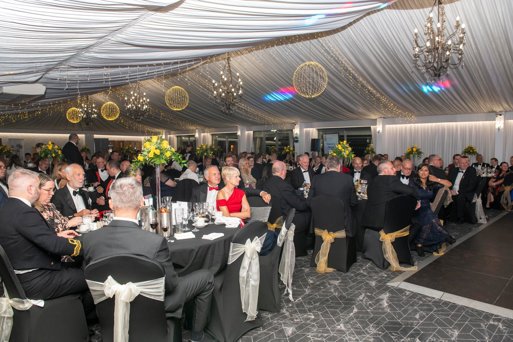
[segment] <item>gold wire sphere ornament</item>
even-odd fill
[[[189,96],[187,91],[183,88],[179,86],[173,86],[166,91],[165,96],[165,102],[169,108],[175,111],[180,111],[184,109],[188,106],[189,102]]]
[[[117,119],[118,118],[120,114],[120,110],[117,104],[111,101],[107,101],[109,102],[104,103],[101,108],[101,114],[104,119],[109,121],[113,121]]]
[[[75,124],[79,123],[82,119],[82,115],[81,110],[75,107],[72,107],[68,109],[66,113],[66,119],[70,122],[74,124]]]
[[[326,88],[328,83],[328,75],[326,70],[320,63],[309,61],[298,66],[293,75],[293,85],[298,94],[306,98],[315,98],[322,94]]]

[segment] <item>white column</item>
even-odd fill
[[[97,152],[95,151],[94,134],[90,133],[86,133],[85,135],[84,133],[84,145],[89,148],[89,149],[91,152],[91,154]],[[91,156],[92,155],[88,156],[91,157]]]
[[[375,149],[376,153],[387,153],[385,143],[385,134],[386,126],[383,118],[378,118],[376,121],[376,136]]]
[[[175,150],[177,147],[177,136],[175,135],[169,135],[168,137],[171,148],[172,146]]]
[[[248,149],[246,135],[246,127],[244,126],[237,126],[238,149],[238,151],[239,155],[242,152],[248,152]]]
[[[494,154],[497,159],[498,157],[499,163],[501,160],[505,160],[505,153],[504,149],[505,143],[505,136],[504,131],[505,125],[506,115],[501,113],[497,113],[495,123],[495,152]]]
[[[245,137],[246,143],[246,147],[248,152],[254,152],[253,132],[253,131],[246,131]]]

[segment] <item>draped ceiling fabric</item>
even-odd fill
[[[78,93],[94,93],[140,81],[143,89],[150,96],[152,112],[135,125],[123,113],[123,95],[129,88],[115,88],[109,98],[117,102],[122,110],[121,118],[113,123],[96,119],[91,127],[79,126],[85,131],[120,131],[156,129],[174,131],[183,131],[197,128],[207,131],[242,125],[267,125],[274,127],[301,122],[336,121],[432,115],[491,113],[513,110],[513,70],[510,65],[513,52],[513,0],[445,0],[449,26],[458,14],[467,27],[464,67],[450,71],[446,90],[425,94],[421,88],[427,81],[412,65],[412,34],[414,27],[422,31],[424,21],[432,5],[433,0],[365,1],[315,1],[159,0],[108,1],[90,0],[5,0],[0,4],[0,86],[38,82],[48,87],[45,96],[33,102],[42,105],[52,103],[51,111],[31,104],[29,114],[15,122],[2,121],[0,126],[11,129],[32,126],[70,131],[78,129],[64,120],[64,113],[72,102],[55,105],[56,100],[75,100]],[[313,101],[297,96],[282,102],[265,102],[264,95],[292,85],[292,76],[297,66],[306,61],[316,61],[327,69],[329,81],[325,92]],[[224,64],[223,53],[232,52],[232,69],[240,73],[244,84],[244,94],[241,106],[234,114],[226,115],[217,108],[211,96],[211,79],[217,79]],[[164,91],[174,84],[184,87],[190,95],[190,106],[179,112],[169,110],[164,101]],[[4,102],[0,94],[0,110],[3,114],[16,112],[20,107]],[[100,104],[107,99],[104,92],[92,96]]]

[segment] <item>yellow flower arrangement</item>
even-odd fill
[[[331,150],[329,154],[333,156],[337,157],[343,160],[352,160],[353,157],[354,159],[354,153],[348,142],[345,139],[344,141],[340,141],[336,146],[334,150]]]
[[[217,149],[214,145],[200,144],[196,149],[196,155],[201,158],[214,156],[217,150]]]
[[[369,144],[365,149],[365,154],[375,155],[376,151],[375,153],[375,149],[373,145],[374,144]]]
[[[416,145],[415,144],[409,147],[408,147],[405,153],[405,156],[408,158],[416,157],[420,157],[424,154],[423,153],[420,148]]]
[[[44,159],[54,159],[61,160],[63,157],[61,148],[56,144],[51,141],[48,142],[48,143],[42,146],[40,152],[39,151],[39,156]]]
[[[11,147],[7,145],[4,145],[0,144],[0,156],[10,157],[12,153]]]
[[[294,148],[291,146],[285,146],[282,152],[283,155],[291,154],[292,156],[294,153]]]
[[[463,149],[462,154],[467,155],[477,155],[478,153],[476,148],[472,145],[469,145]]]
[[[144,141],[142,151],[138,154],[136,158],[133,162],[134,167],[139,167],[148,164],[154,166],[159,166],[168,163],[171,159],[183,166],[187,163],[186,162],[179,153],[176,152],[174,148],[170,147],[169,142],[160,136],[153,136]]]

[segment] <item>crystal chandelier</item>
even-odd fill
[[[213,89],[213,94],[216,102],[220,104],[222,112],[227,113],[231,113],[235,110],[235,105],[239,102],[242,95],[242,81],[238,72],[234,77],[232,73],[230,62],[230,57],[228,57],[225,66],[220,73],[220,82],[212,81]]]
[[[125,103],[126,115],[133,119],[137,121],[142,121],[143,117],[149,110],[149,105],[150,101],[145,92],[141,91],[139,83],[136,83],[133,88],[128,95],[125,95]]]
[[[98,110],[95,103],[92,101],[88,95],[84,96],[86,97],[80,97],[79,95],[78,102],[78,107],[79,111],[80,111],[78,115],[80,119],[84,121],[86,125],[90,125],[94,119],[98,118]]]
[[[465,44],[465,25],[460,23],[459,15],[456,19],[455,25],[455,31],[446,35],[446,16],[442,0],[435,0],[424,26],[424,37],[425,45],[420,45],[419,40],[419,34],[417,29],[414,30],[414,39],[413,58],[416,67],[432,79],[438,79],[446,74],[449,68],[456,68],[461,65],[463,58],[463,48]],[[434,18],[435,5],[437,10],[437,22],[435,27]]]

